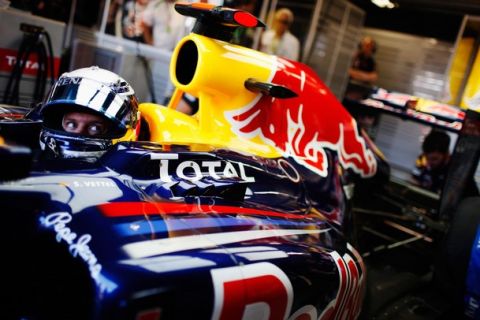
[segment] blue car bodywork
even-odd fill
[[[191,152],[187,146],[175,146],[166,151],[157,143],[119,143],[94,165],[82,166],[74,161],[44,161],[25,179],[0,185],[0,204],[10,230],[4,234],[4,241],[13,241],[17,244],[10,251],[12,258],[9,268],[16,278],[9,287],[8,314],[14,317],[39,318],[173,319],[198,318],[224,319],[249,318],[263,314],[272,319],[298,318],[303,315],[315,319],[329,319],[338,313],[352,319],[359,315],[365,282],[365,272],[362,259],[345,239],[339,221],[344,221],[345,197],[335,165],[328,176],[323,179],[288,159],[262,159],[225,150],[210,152]],[[328,152],[329,161],[336,162],[334,153]]]
[[[480,228],[478,228],[477,234],[473,243],[468,270],[466,287],[467,291],[465,298],[465,303],[466,307],[465,312],[465,316],[472,319],[480,319],[480,276]]]

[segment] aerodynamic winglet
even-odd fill
[[[253,92],[260,92],[267,95],[277,98],[282,99],[293,98],[299,95],[293,91],[285,86],[277,85],[272,83],[262,82],[256,80],[252,78],[248,78],[244,83],[245,88]]]

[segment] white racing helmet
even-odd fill
[[[137,139],[140,123],[139,119],[138,104],[133,88],[122,78],[113,72],[95,66],[79,69],[63,74],[54,84],[40,110],[43,120],[43,127],[40,134],[40,145],[42,149],[57,158],[73,158],[94,161],[106,151],[110,146],[119,141],[128,141]],[[70,112],[79,112],[100,115],[109,125],[109,131],[103,135],[89,136],[66,132],[62,126],[63,115]]]

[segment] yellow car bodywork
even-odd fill
[[[148,124],[150,132],[150,140],[162,144],[189,144],[193,147],[204,148],[208,145],[217,148],[227,148],[269,158],[281,156],[281,151],[272,146],[267,144],[258,137],[250,139],[240,137],[233,132],[231,125],[225,116],[225,112],[242,108],[256,102],[262,94],[248,91],[243,84],[249,78],[254,78],[259,81],[269,82],[273,78],[277,62],[276,57],[246,48],[192,33],[181,40],[174,51],[170,67],[170,74],[172,81],[176,88],[168,107],[150,103],[140,103],[140,113]],[[198,98],[199,108],[197,113],[191,116],[175,110],[183,92]],[[197,52],[197,60],[194,67],[189,66],[195,57],[185,56],[184,51],[190,49]]]

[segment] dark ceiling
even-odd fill
[[[442,40],[453,42],[456,38],[464,15],[472,15],[480,16],[480,0],[391,0],[399,5],[394,9],[383,9],[376,6],[369,0],[350,0],[350,2],[363,9],[366,13],[365,25],[368,27],[378,28],[424,36],[438,38]]]
[[[438,12],[452,14],[461,14],[480,15],[480,0],[396,0],[395,2],[401,7],[429,12]]]

